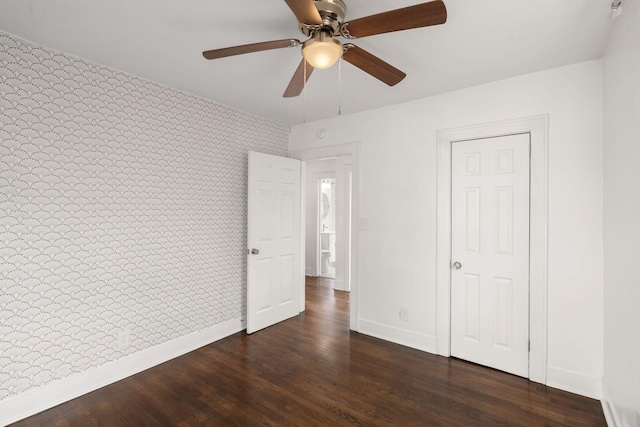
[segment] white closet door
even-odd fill
[[[522,376],[528,377],[529,347],[529,178],[530,134],[515,135],[452,143],[452,197],[451,352],[453,356]]]

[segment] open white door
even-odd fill
[[[255,152],[249,152],[248,193],[248,241],[247,302],[247,333],[252,333],[299,314],[301,282],[304,278],[302,273],[301,220],[301,162],[295,159],[279,157]]]

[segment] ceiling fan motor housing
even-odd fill
[[[322,27],[318,29],[318,26],[310,25],[303,23],[299,23],[299,29],[306,37],[313,37],[314,33],[322,30],[332,36],[340,33],[340,28],[345,18],[347,10],[345,3],[341,0],[314,0],[314,3],[322,19],[323,23]]]

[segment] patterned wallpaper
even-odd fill
[[[289,128],[176,90],[23,41],[0,32],[0,400],[164,342],[244,315],[246,301],[246,192],[247,152],[251,150],[286,156]]]

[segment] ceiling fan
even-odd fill
[[[441,24],[446,23],[447,13],[443,0],[436,0],[369,16],[346,22],[344,20],[347,10],[343,0],[284,0],[297,18],[299,29],[308,39],[303,42],[296,39],[287,39],[256,43],[205,51],[202,55],[207,59],[214,59],[260,51],[291,47],[302,46],[302,60],[284,93],[283,97],[295,97],[301,93],[306,82],[315,68],[328,68],[335,64],[340,57],[388,85],[393,86],[403,80],[406,74],[365,50],[350,43],[341,43],[336,37],[340,36],[349,40],[379,34]]]

